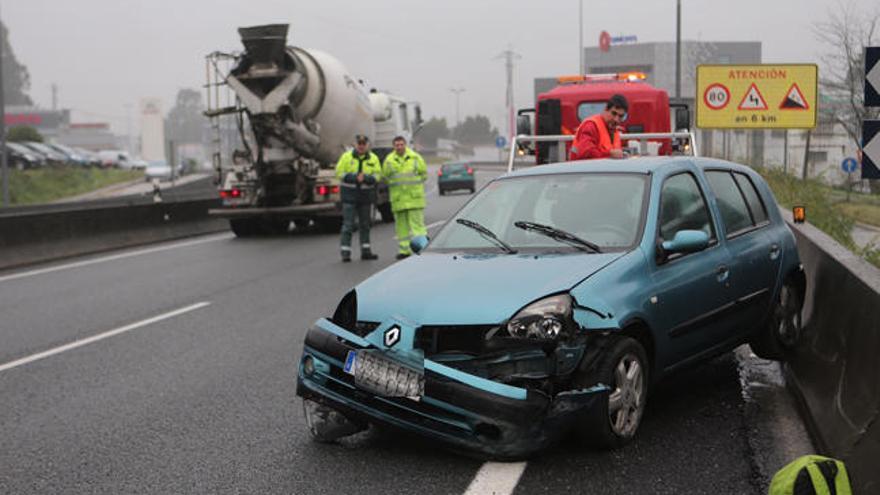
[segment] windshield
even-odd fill
[[[575,251],[575,247],[536,231],[517,227],[514,222],[530,222],[545,225],[564,231],[596,245],[603,251],[622,250],[636,244],[643,222],[647,177],[641,174],[619,173],[577,173],[520,177],[498,180],[491,183],[452,218],[430,243],[429,250],[481,250],[497,252],[497,248],[480,233],[457,222],[460,218],[479,223],[515,250],[551,251]]]

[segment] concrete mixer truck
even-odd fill
[[[292,220],[296,226],[312,225],[335,231],[341,224],[339,184],[334,175],[335,163],[357,134],[369,136],[374,150],[382,160],[391,149],[393,136],[400,135],[410,139],[421,123],[420,106],[400,97],[371,88],[361,80],[350,75],[337,59],[321,51],[287,46],[288,24],[238,28],[245,51],[233,53],[215,52],[207,56],[207,108],[205,115],[210,119],[214,137],[213,163],[223,207],[209,210],[210,215],[228,218],[233,232],[239,237],[286,232]],[[387,189],[379,189],[377,209],[384,221],[392,221]]]

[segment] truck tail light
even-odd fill
[[[442,170],[438,170],[438,176],[442,176],[443,175],[443,171]]]
[[[338,194],[340,191],[340,185],[334,185],[330,186],[326,185],[319,185],[315,187],[315,193],[319,196],[325,196],[331,194]]]
[[[473,169],[470,167],[467,168],[467,173],[470,175],[474,174],[473,173]]]
[[[220,193],[220,197],[224,199],[229,198],[240,198],[242,195],[242,190],[235,188],[228,190],[222,190],[218,193]]]

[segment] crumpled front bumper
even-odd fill
[[[352,376],[342,370],[348,351],[375,347],[364,339],[322,318],[307,334],[302,359],[311,356],[315,370],[306,374],[301,359],[298,376],[297,394],[337,410],[350,419],[361,422],[376,422],[404,429],[449,445],[501,459],[521,458],[544,448],[565,432],[580,412],[596,403],[608,390],[602,386],[561,393],[552,398],[541,391],[512,386],[484,379],[429,360],[424,360],[425,394],[418,400],[402,397],[382,397],[358,388]]]

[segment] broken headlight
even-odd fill
[[[572,308],[572,298],[567,294],[560,294],[539,300],[527,306],[521,310],[508,322],[507,327],[508,333],[511,337],[544,340],[550,340],[555,339],[566,332],[570,324]]]

